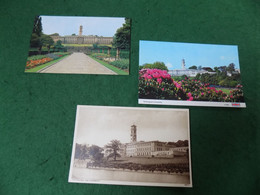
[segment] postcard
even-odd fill
[[[241,80],[241,74],[238,55],[238,46],[234,45],[223,45],[205,44],[187,43],[171,42],[149,41],[141,40],[139,50],[139,85],[138,92],[139,98],[138,100],[139,104],[175,105],[198,106],[225,107],[246,108],[244,97],[243,86]]]
[[[69,176],[69,182],[80,183],[123,185],[157,186],[180,187],[192,187],[191,156],[190,138],[189,117],[189,109],[147,108],[124,107],[87,106],[77,105],[77,111],[72,152]]]
[[[30,43],[29,55],[28,56],[25,68],[25,73],[51,73],[74,74],[93,74],[116,75],[129,75],[129,68],[130,32],[131,26],[129,18],[113,17],[93,17],[59,16],[43,16],[35,16]]]

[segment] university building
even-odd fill
[[[114,37],[110,37],[94,36],[93,35],[87,36],[82,34],[83,30],[83,26],[81,24],[79,31],[79,35],[64,36],[54,35],[50,35],[52,39],[56,42],[59,40],[63,43],[61,44],[110,44],[108,45],[112,44],[113,38]]]
[[[121,156],[134,157],[175,157],[173,156],[177,154],[180,155],[186,155],[188,149],[188,145],[187,147],[176,147],[175,143],[173,142],[162,142],[157,140],[155,141],[137,141],[137,126],[132,124],[131,129],[131,135],[130,133],[131,142],[129,143],[123,144],[120,146],[120,150],[119,152]]]
[[[182,63],[182,69],[178,69],[170,70],[167,72],[172,76],[181,76],[185,75],[189,77],[194,77],[198,74],[206,74],[204,73],[213,74],[217,74],[214,72],[210,72],[206,70],[202,69],[201,70],[193,69],[186,69],[185,61],[183,58]]]

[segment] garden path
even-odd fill
[[[81,74],[117,74],[91,58],[83,53],[72,53],[71,55],[51,66],[39,71],[41,73],[62,73]]]

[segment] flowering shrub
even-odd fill
[[[148,99],[161,99],[176,100],[199,101],[203,101],[226,102],[244,102],[243,94],[242,85],[237,85],[235,89],[229,92],[231,94],[226,94],[221,90],[217,90],[213,87],[209,87],[209,83],[204,84],[198,80],[193,80],[186,78],[180,81],[174,81],[171,77],[166,71],[155,69],[143,69],[139,71],[139,98]]]
[[[165,99],[176,100],[185,99],[187,98],[185,93],[184,93],[179,85],[173,83],[173,80],[169,74],[165,70],[153,69],[141,69],[139,73],[139,97],[141,98],[154,99]]]

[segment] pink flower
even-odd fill
[[[162,88],[162,91],[164,91],[164,88]]]
[[[188,95],[188,97],[192,97],[192,94],[190,92],[186,95]]]
[[[193,97],[191,97],[186,101],[192,101],[193,99]]]
[[[160,85],[162,83],[162,79],[160,78],[158,78],[157,81]]]
[[[202,91],[201,93],[202,97],[204,94]]]
[[[153,78],[149,75],[145,78],[150,79],[151,79]]]

